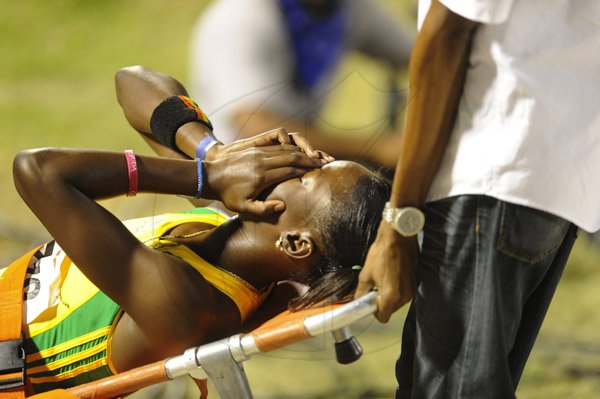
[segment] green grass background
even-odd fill
[[[150,153],[126,123],[115,99],[113,77],[118,68],[129,65],[142,64],[177,77],[185,84],[188,74],[189,36],[194,22],[210,1],[108,0],[49,0],[0,0],[0,262],[6,264],[35,243],[48,238],[42,226],[22,203],[14,190],[11,174],[11,164],[14,154],[21,149],[48,146],[65,146],[118,150],[132,148],[141,153]],[[600,252],[583,236],[577,244],[518,390],[519,398],[600,398],[600,315],[597,309],[600,302]],[[367,320],[355,330],[365,350],[362,360],[348,366],[338,365],[332,360],[331,340],[319,339],[252,359],[245,365],[256,398],[368,398],[391,397],[394,387],[393,364],[399,350],[399,337],[405,312],[400,310],[386,326]],[[384,116],[385,70],[372,61],[352,54],[344,63],[340,76],[343,82],[332,94],[331,101],[323,116],[326,122],[351,127],[360,114],[362,127]],[[133,200],[113,199],[105,205],[122,218],[160,213],[167,210],[187,208],[187,203],[179,199],[153,195],[142,195]],[[414,19],[415,4],[411,1],[378,0],[399,22]],[[150,390],[139,397],[179,397],[184,387],[180,384],[160,391]]]

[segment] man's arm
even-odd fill
[[[439,166],[450,136],[462,91],[466,74],[471,43],[477,24],[454,14],[436,0],[434,0],[416,40],[409,69],[409,98],[404,136],[392,188],[390,202],[393,207],[422,206]],[[416,237],[406,238],[401,236],[386,223],[382,221],[376,239],[370,250],[363,270],[360,275],[356,296],[362,295],[376,286],[381,294],[377,318],[385,323],[393,312],[409,301],[413,297],[417,281],[418,247]]]

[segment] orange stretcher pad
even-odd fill
[[[182,376],[189,375],[195,378],[210,378],[222,399],[252,398],[252,394],[242,366],[243,362],[251,358],[254,354],[267,352],[328,332],[332,332],[336,341],[346,342],[357,348],[355,339],[348,331],[349,325],[373,314],[376,310],[376,293],[372,292],[362,297],[344,304],[339,304],[293,312],[286,311],[271,319],[247,334],[238,334],[218,341],[187,350],[182,355],[157,362],[93,382],[64,390],[56,390],[32,396],[36,399],[111,399],[134,392],[145,387]],[[359,351],[355,353],[355,359],[362,353],[358,345]]]

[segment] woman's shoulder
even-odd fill
[[[210,208],[203,208],[199,207],[179,212],[161,214],[127,220],[122,222],[130,231],[134,235],[142,242],[164,234],[166,232],[182,224],[189,223],[202,223],[214,226],[218,226],[222,224],[231,217],[217,210]]]

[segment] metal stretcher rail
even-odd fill
[[[363,350],[348,329],[350,325],[374,313],[377,309],[376,300],[377,292],[372,292],[364,296],[344,304],[339,304],[293,312],[286,311],[268,321],[256,329],[246,334],[240,334],[198,347],[188,349],[181,355],[128,371],[117,375],[69,389],[69,392],[83,399],[109,399],[133,392],[144,387],[182,376],[190,375],[195,378],[210,378],[222,399],[252,398],[252,393],[242,364],[256,354],[266,352],[328,332],[332,332],[336,343],[336,350],[339,362],[348,363],[359,358]]]

